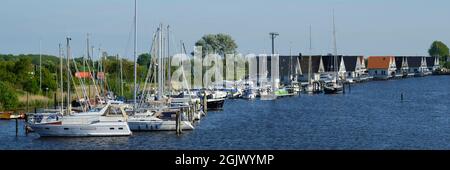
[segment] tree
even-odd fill
[[[17,95],[14,91],[8,84],[1,81],[0,82],[0,107],[1,105],[3,109],[8,110],[16,108],[16,107],[18,104],[18,99]]]
[[[210,53],[216,53],[222,56],[226,54],[233,54],[235,53],[238,46],[237,45],[230,35],[220,33],[218,34],[211,34],[205,35],[199,40],[194,44],[197,46],[202,46],[202,52],[203,56]]]
[[[443,42],[439,41],[434,41],[428,51],[429,55],[432,56],[440,56],[440,63],[445,63],[447,60],[448,55],[449,57],[449,49]]]
[[[137,62],[140,66],[143,66],[147,68],[149,67],[151,60],[151,55],[148,53],[142,53],[144,54],[140,54],[138,57]]]
[[[42,84],[42,89],[40,89],[44,92],[55,91],[57,90],[57,79],[56,74],[52,74],[47,68],[43,68],[42,71],[42,79],[43,77]]]

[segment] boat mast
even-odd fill
[[[334,64],[335,78],[336,83],[337,81],[337,75],[338,77],[337,72],[338,72],[337,65],[337,52],[336,37],[335,21],[334,8],[333,11],[333,18],[332,16],[333,20],[333,38],[334,54]]]
[[[70,74],[71,74],[70,67],[70,42],[71,38],[70,37],[66,37],[67,45],[66,50],[67,48],[67,81],[68,79],[67,84],[67,115],[70,115],[71,109],[71,105],[70,98],[71,100],[70,93],[70,79],[71,81]]]
[[[158,100],[161,100],[163,91],[163,87],[162,82],[163,82],[163,78],[162,65],[163,67],[162,58],[162,39],[162,24],[160,24],[160,26],[158,30],[159,32],[159,43],[158,48],[159,46],[158,53],[158,96],[157,94]]]
[[[89,33],[87,33],[87,37],[86,42],[87,40],[87,47],[86,45],[87,49],[86,49],[87,51],[87,58],[88,60],[92,57],[90,57],[89,37]],[[88,86],[89,85],[88,89],[89,91],[88,96],[88,100],[90,100],[91,94],[91,84],[90,86],[89,81],[87,81]],[[85,68],[86,70],[86,65],[87,61],[83,61],[85,65],[84,68],[85,66],[84,70]]]
[[[136,109],[137,91],[137,64],[136,60],[137,56],[137,0],[135,0],[134,9],[135,7],[134,14],[134,96],[133,94],[134,98],[133,108],[134,113],[136,113]]]
[[[169,37],[170,39],[169,35],[170,33],[169,29],[170,31],[170,27],[168,24],[167,29],[167,54],[168,60],[167,58],[168,62],[168,79],[167,79],[168,81],[169,95],[170,93],[169,97],[172,93],[171,80],[171,65],[170,48],[170,44]]]
[[[312,54],[312,27],[310,24],[309,33],[309,51],[310,55],[308,61],[308,82],[311,86],[312,82],[311,78],[312,66],[312,60],[311,62]]]
[[[120,72],[120,79],[121,87],[120,85],[121,91],[121,96],[123,97],[124,96],[123,93],[123,73],[122,68],[123,70],[122,66],[123,68],[122,64],[122,60],[119,55]]]
[[[292,66],[293,62],[292,64],[292,49],[291,45],[292,47],[292,42],[289,42],[289,60],[290,58],[289,63],[289,71],[288,69],[289,74],[289,78],[291,79],[290,81],[294,80],[293,79],[292,68],[293,70]],[[292,85],[292,82],[291,83]]]
[[[42,49],[41,45],[42,46],[41,40],[39,40],[39,91],[42,91],[42,50],[40,49]]]
[[[61,43],[59,45],[59,50],[60,66],[60,86],[61,90],[60,88],[61,96],[61,104],[60,109],[61,113],[63,113],[64,97],[63,98],[64,94],[63,85],[64,87],[63,80],[63,59]]]

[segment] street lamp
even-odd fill
[[[274,40],[278,35],[279,37],[279,33],[275,32],[271,32],[268,34],[270,34],[272,42],[272,55],[274,55],[275,54],[274,49]]]

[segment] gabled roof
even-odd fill
[[[420,56],[411,56],[409,57],[408,58],[408,66],[411,67],[421,67],[422,63],[422,58],[424,57]]]
[[[334,56],[332,55],[325,55],[327,56],[322,56],[323,64],[325,73],[326,72],[330,72],[339,71],[341,61],[342,57],[341,55],[335,56],[337,57],[336,60],[337,64],[336,62],[336,67],[337,67],[335,71],[334,64]]]
[[[321,55],[314,55],[312,56],[311,57],[311,69],[312,73],[318,73],[320,62]],[[309,70],[309,56],[302,56],[299,58],[300,66],[301,64],[301,69],[303,74],[307,74]]]
[[[403,56],[395,56],[395,60],[396,68],[402,68],[403,64],[403,61],[405,57]]]
[[[428,67],[432,67],[436,65],[434,65],[435,63],[435,59],[438,57],[426,57],[427,68]]]
[[[343,56],[345,67],[347,72],[348,71],[356,71],[356,67],[358,59],[358,57],[361,57],[359,56]]]
[[[368,59],[368,69],[388,69],[389,67],[390,61],[392,58],[392,56],[370,56]]]

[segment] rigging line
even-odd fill
[[[146,77],[144,83],[144,85],[142,91],[142,95],[143,95],[139,103],[140,104],[142,104],[144,101],[146,96],[147,96],[146,92],[147,94],[147,83],[151,75],[151,64],[149,64]],[[151,51],[153,50],[153,42],[151,46],[150,49],[149,54],[151,57]],[[154,33],[153,36],[152,43],[153,41],[154,42],[156,37],[156,33]]]
[[[99,92],[97,88],[97,85],[95,79],[95,70],[94,68],[96,67],[93,67],[92,71],[91,73],[91,68],[89,62],[87,65],[89,73],[90,73],[90,76],[93,84],[92,84],[94,87],[94,89],[96,93],[94,96],[98,96]],[[92,58],[91,57],[90,55],[89,57],[89,61],[90,59],[93,65],[94,66],[94,62]],[[95,97],[94,98],[95,100]]]
[[[130,30],[128,34],[128,39],[126,44],[125,47],[123,56],[125,56],[125,58],[129,58],[126,56],[130,56],[127,54],[129,54],[131,37],[133,32],[132,29],[133,31],[134,26],[132,23],[131,26]],[[126,75],[128,74],[123,74],[122,78],[123,80],[127,80],[127,79]],[[126,61],[128,61],[127,59]]]
[[[84,84],[84,80],[83,79],[79,79],[81,85],[81,89],[83,94],[83,100],[84,98],[86,101],[87,96],[86,98],[87,94],[86,89]],[[77,63],[75,60],[75,58],[72,58],[73,64],[74,62],[75,71],[78,72],[79,72],[78,68]],[[87,103],[90,108],[91,106],[90,102],[89,104],[89,99]],[[74,87],[76,87],[75,84]],[[84,111],[86,111],[85,108]],[[78,97],[78,94],[77,95]]]
[[[79,101],[80,99],[80,95],[78,94],[76,84],[72,74],[70,74],[68,75],[70,75],[70,79],[72,80],[73,87],[76,95],[78,99]],[[79,103],[82,105],[83,111],[87,111],[85,109],[85,107],[83,107],[83,103]],[[71,69],[69,69],[69,72],[71,73]],[[70,102],[69,100],[68,102]]]

